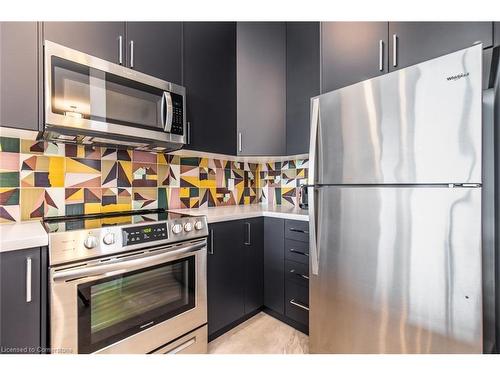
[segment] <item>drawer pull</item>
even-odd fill
[[[289,252],[295,253],[298,254],[309,257],[309,254],[304,252],[299,251],[292,248],[288,250],[290,251]]]
[[[297,275],[297,276],[307,280],[309,280],[309,276],[302,274],[296,272],[295,269],[291,269],[289,272],[294,274]]]
[[[308,230],[304,230],[295,228],[289,228],[289,231],[296,232],[300,233],[309,234],[309,231]]]
[[[291,299],[289,302],[293,305],[303,309],[307,311],[309,311],[309,307],[299,302],[295,301],[295,299]]]

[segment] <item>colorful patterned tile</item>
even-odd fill
[[[0,223],[4,223],[15,222],[20,221],[20,205],[4,206],[0,205]]]
[[[11,189],[7,188],[0,188],[0,223],[5,222],[15,222],[20,220],[20,190],[17,188]]]
[[[130,187],[132,178],[132,163],[128,161],[123,161],[103,160],[101,163],[102,169],[101,173],[102,183],[102,187]]]
[[[41,141],[21,140],[20,152],[26,154],[52,155],[57,156],[65,156],[65,144],[58,144],[53,142]]]
[[[178,187],[170,187],[168,188],[164,188],[166,189],[167,201],[167,208],[170,209],[180,209],[182,206],[180,198],[180,188]]]
[[[17,188],[0,188],[0,205],[2,206],[6,206],[19,205],[19,191],[21,191]]]
[[[20,140],[16,138],[2,137],[0,137],[0,151],[2,152],[6,152],[19,153],[20,151]]]
[[[132,159],[132,152],[131,150],[127,150],[111,148],[103,147],[101,150],[101,159],[104,160],[114,160],[131,161]]]
[[[170,164],[158,164],[158,185],[161,186],[176,187],[180,187],[180,165]]]
[[[9,152],[0,152],[0,171],[18,171],[19,169],[19,153]]]
[[[101,212],[107,212],[128,211],[132,209],[132,195],[131,188],[107,188],[101,190],[102,198],[101,208]]]
[[[133,209],[148,209],[157,208],[157,195],[158,191],[156,187],[152,188],[153,187],[132,187],[132,205]]]
[[[44,198],[44,216],[49,217],[60,216],[65,215],[65,189],[60,187],[53,187],[51,188],[46,188]]]
[[[19,172],[0,172],[0,187],[19,187],[20,185],[20,177]]]
[[[146,163],[140,162],[132,162],[132,187],[156,187],[158,182],[157,168],[157,164]]]
[[[64,176],[65,158],[56,156],[32,155],[28,154],[20,154],[21,186],[24,187],[64,187]]]
[[[145,151],[135,150],[133,151],[132,160],[133,162],[148,163],[156,164],[157,162],[157,155],[154,153],[147,152]]]
[[[45,208],[45,189],[41,188],[25,188],[21,190],[21,220],[28,220],[39,219],[44,216]]]
[[[281,205],[293,207],[298,205],[297,202],[297,196],[298,192],[296,188],[282,188],[281,191],[281,198],[282,196]]]

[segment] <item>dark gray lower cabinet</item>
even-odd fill
[[[226,331],[246,317],[261,308],[263,304],[263,221],[260,217],[255,219],[241,220],[209,224],[207,275],[208,303],[208,327],[209,339],[213,339]]]
[[[38,22],[0,22],[0,126],[10,127],[37,131],[39,127],[38,81],[39,77],[38,62]]]
[[[389,22],[389,66],[390,70],[395,70],[419,63],[434,58],[468,47],[476,43],[483,42],[483,48],[492,47],[492,22]]]
[[[243,244],[245,263],[245,314],[249,314],[262,307],[264,303],[264,292],[263,288],[264,282],[264,248],[263,244],[264,232],[264,223],[263,218],[254,218],[243,221],[245,236]]]
[[[310,98],[320,94],[320,40],[319,36],[320,26],[319,22],[287,22],[286,27],[286,155],[292,155],[308,153],[309,149],[310,105]]]
[[[284,315],[284,252],[284,219],[265,217],[264,220],[264,305],[268,308],[282,315]]]
[[[0,353],[35,353],[42,346],[42,330],[43,326],[42,319],[42,297],[42,289],[41,264],[42,260],[40,248],[21,250],[0,253]]]

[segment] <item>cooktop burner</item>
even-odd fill
[[[44,223],[49,235],[49,261],[51,265],[83,260],[126,251],[144,249],[167,244],[204,238],[208,236],[208,228],[206,216],[195,216],[172,212],[161,209],[155,209],[98,214],[53,217],[44,219]]]

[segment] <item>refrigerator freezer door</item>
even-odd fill
[[[482,46],[478,45],[454,53],[331,92],[312,99],[311,151],[316,148],[318,158],[312,158],[317,167],[314,180],[309,184],[373,184],[396,183],[406,184],[435,183],[481,183],[481,138]],[[316,121],[314,109],[315,101],[319,106],[319,114]]]
[[[323,187],[316,189],[316,239],[318,244],[319,264],[318,275],[310,274],[310,353],[482,353],[481,236],[481,188],[406,187]]]

